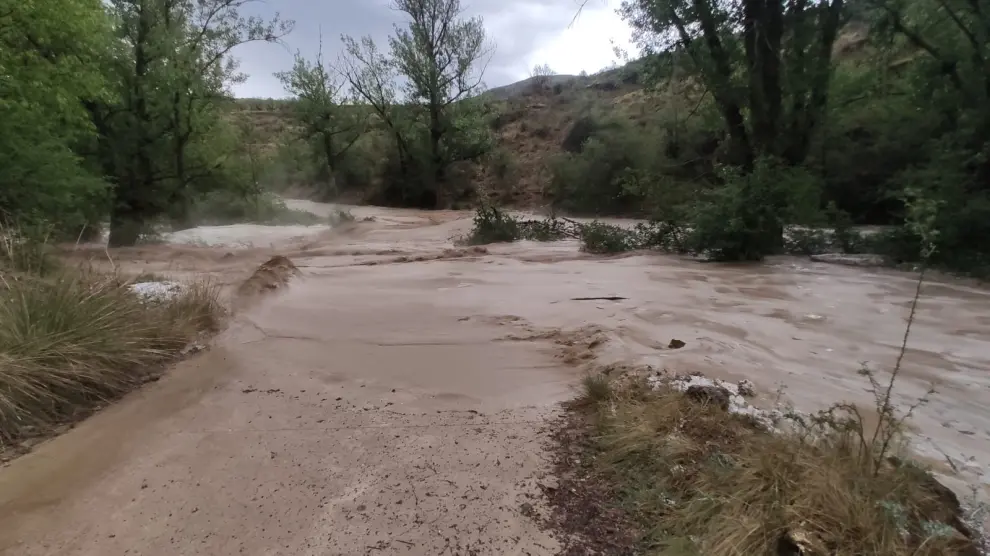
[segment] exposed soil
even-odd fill
[[[636,520],[616,504],[617,497],[613,491],[615,485],[593,471],[593,462],[587,458],[594,453],[591,424],[583,413],[575,411],[560,417],[551,426],[552,433],[553,469],[557,481],[555,487],[543,488],[552,510],[546,522],[547,526],[558,532],[562,555],[569,556],[632,554],[636,548],[641,534]]]
[[[812,411],[839,399],[870,405],[859,363],[881,371],[894,363],[914,285],[912,275],[783,258],[759,266],[711,265],[651,253],[604,259],[580,253],[575,242],[505,244],[473,249],[453,248],[452,240],[470,229],[471,214],[353,207],[357,224],[268,241],[263,227],[242,230],[246,235],[229,242],[200,237],[199,246],[159,245],[109,251],[84,245],[66,256],[130,274],[159,274],[175,278],[209,275],[236,300],[240,289],[270,292],[239,308],[209,349],[186,360],[162,378],[0,470],[0,553],[22,556],[41,554],[552,554],[573,545],[540,526],[548,513],[544,491],[555,481],[546,427],[586,369],[604,367],[618,375],[650,368],[754,382],[761,393],[757,403],[773,403],[778,389],[801,410]],[[946,483],[962,492],[968,483],[985,488],[990,457],[990,376],[990,295],[979,287],[954,280],[926,284],[896,403],[908,404],[937,381],[938,393],[912,420],[919,453],[943,464]],[[293,201],[291,206],[329,215],[330,205]],[[277,254],[280,258],[256,280],[251,274]],[[287,287],[281,287],[294,265],[298,272]],[[610,518],[596,516],[595,524],[606,528]]]

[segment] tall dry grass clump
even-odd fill
[[[79,269],[51,270],[53,263],[45,262],[43,256],[29,258],[32,264],[26,268],[8,256],[6,248],[0,268],[0,364],[0,446],[7,446],[21,438],[45,433],[46,428],[86,413],[154,376],[164,363],[177,357],[198,335],[217,328],[223,309],[218,299],[218,289],[209,283],[191,284],[171,298],[143,299],[136,295],[120,279]],[[49,269],[45,276],[33,271],[36,267]],[[40,247],[25,245],[34,253],[43,253]]]

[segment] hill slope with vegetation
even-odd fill
[[[150,226],[184,227],[203,221],[278,219],[285,211],[271,194],[308,192],[320,198],[428,208],[473,206],[477,202],[558,209],[575,214],[644,216],[692,227],[693,250],[727,259],[757,259],[782,248],[782,228],[791,225],[845,229],[854,224],[888,224],[898,227],[877,247],[899,262],[922,259],[918,222],[937,230],[925,251],[934,263],[974,273],[988,265],[984,245],[988,221],[988,110],[986,11],[977,4],[947,0],[864,0],[760,7],[743,0],[723,6],[654,0],[626,1],[621,9],[645,57],[594,76],[559,76],[539,65],[529,80],[485,92],[483,68],[491,47],[482,20],[438,11],[458,32],[419,36],[431,16],[411,0],[398,3],[407,20],[384,49],[367,38],[345,37],[341,57],[327,60],[321,52],[298,54],[293,67],[279,74],[290,100],[231,100],[228,86],[242,78],[230,53],[246,42],[275,42],[291,30],[291,23],[239,17],[239,1],[165,2],[158,0],[72,1],[63,11],[50,2],[12,5],[3,12],[3,67],[12,68],[4,82],[1,210],[28,229],[51,227],[66,238],[82,237],[109,222],[111,245],[134,244]]]

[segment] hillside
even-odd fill
[[[637,60],[617,68],[587,76],[563,75],[530,78],[486,91],[481,97],[496,115],[491,120],[497,146],[483,162],[458,176],[468,176],[468,183],[458,182],[455,187],[461,193],[447,203],[454,206],[470,205],[480,195],[505,205],[520,208],[537,208],[545,206],[561,193],[559,183],[554,187],[552,166],[558,163],[564,153],[580,151],[585,140],[609,127],[618,135],[650,134],[655,153],[666,153],[676,179],[694,180],[711,171],[711,160],[721,141],[721,125],[711,119],[710,98],[696,81],[679,69],[672,58],[668,63],[654,64],[652,71],[668,72],[670,77],[648,91],[642,84],[647,67],[645,61]],[[250,128],[249,142],[275,157],[280,145],[290,151],[300,146],[292,146],[291,100],[237,99],[238,118]],[[867,38],[866,27],[850,24],[835,45],[836,54],[844,64],[852,66],[864,63],[864,49]],[[348,200],[372,200],[380,184],[366,183],[359,186],[364,193],[349,190]],[[381,161],[366,159],[362,163],[375,165]],[[299,180],[294,177],[291,184],[298,190]],[[275,188],[283,187],[278,181],[268,184]],[[297,154],[282,152],[283,157]],[[317,194],[325,201],[328,195]]]
[[[482,165],[475,175],[477,187],[505,204],[527,208],[542,205],[548,180],[546,164],[553,156],[564,152],[561,145],[571,126],[583,115],[591,112],[612,113],[635,120],[645,118],[649,111],[645,108],[653,102],[637,83],[638,68],[635,63],[624,67],[589,76],[559,75],[542,78],[531,78],[486,91],[482,96],[497,114],[493,123],[497,145],[496,152],[509,167],[506,174],[494,171],[491,164]],[[235,120],[245,126],[244,139],[248,144],[274,156],[279,147],[290,145],[294,140],[290,100],[245,98],[235,100]]]

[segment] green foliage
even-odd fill
[[[781,252],[784,227],[791,222],[811,219],[810,211],[818,204],[814,201],[819,193],[816,180],[801,169],[787,167],[767,159],[759,159],[752,172],[745,173],[731,167],[721,168],[724,185],[709,192],[697,207],[690,239],[693,250],[720,261],[758,261],[770,254]]]
[[[633,235],[623,228],[616,225],[595,221],[581,227],[581,239],[583,249],[589,253],[602,254],[609,254],[625,252],[637,248]]]
[[[368,112],[359,106],[345,106],[343,90],[346,79],[329,69],[322,59],[322,47],[313,63],[297,53],[293,67],[290,71],[276,73],[286,90],[297,100],[291,104],[293,116],[299,126],[300,138],[308,142],[313,154],[320,163],[321,188],[320,197],[327,199],[334,198],[340,191],[339,179],[346,165],[351,171],[355,166],[346,164],[347,156],[362,137],[367,128]]]
[[[612,214],[632,211],[642,206],[644,199],[643,192],[630,182],[636,172],[648,172],[652,175],[659,175],[653,169],[663,161],[655,152],[656,146],[653,137],[637,131],[627,124],[614,120],[601,122],[593,119],[582,119],[573,127],[586,126],[593,130],[587,138],[583,139],[578,151],[561,154],[551,162],[551,176],[550,190],[556,205],[563,209],[579,213]]]
[[[496,115],[476,98],[482,88],[483,58],[487,52],[485,28],[480,18],[463,19],[459,0],[399,0],[394,7],[408,18],[405,26],[396,26],[387,53],[380,51],[369,36],[358,40],[344,36],[346,54],[343,60],[343,72],[355,95],[366,102],[377,118],[383,133],[393,143],[384,149],[386,162],[382,167],[381,185],[376,200],[384,204],[433,208],[457,203],[470,190],[458,169],[462,162],[475,162],[493,148],[492,128]],[[396,83],[403,84],[408,101],[400,106]]]
[[[94,130],[82,101],[109,98],[104,70],[104,58],[110,47],[109,36],[111,22],[99,0],[41,0],[30,2],[5,0],[0,3],[0,123],[0,211],[21,222],[58,224],[59,231],[71,236],[95,218],[106,192],[106,182],[87,165],[76,149],[93,139]]]
[[[224,184],[218,177],[233,174],[223,167],[240,162],[236,147],[237,132],[225,117],[229,107],[226,101],[226,87],[239,79],[237,62],[228,53],[241,44],[258,41],[274,42],[290,30],[291,22],[242,17],[238,10],[242,3],[225,0],[110,0],[105,6],[115,22],[115,32],[106,38],[113,44],[112,59],[106,68],[114,95],[113,101],[92,104],[90,114],[99,135],[93,159],[114,183],[109,243],[113,246],[133,244],[145,222],[165,216],[177,226],[189,226],[194,197]]]
[[[270,191],[280,192],[297,188],[307,188],[316,183],[322,183],[320,174],[323,170],[323,166],[307,142],[293,136],[277,144],[271,156],[269,163],[263,166],[260,177],[260,184]]]
[[[518,219],[494,206],[483,204],[477,208],[474,218],[472,231],[466,242],[476,245],[505,242],[512,242],[521,238],[521,227]]]

